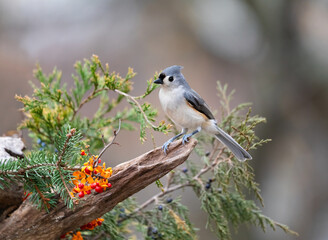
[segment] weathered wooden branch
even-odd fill
[[[99,194],[88,195],[77,205],[71,210],[66,208],[65,203],[59,203],[56,208],[47,213],[43,211],[38,210],[26,201],[6,219],[0,222],[0,233],[1,239],[58,239],[62,234],[75,229],[85,224],[109,211],[119,203],[135,193],[138,192],[147,186],[168,173],[173,169],[184,162],[188,157],[196,144],[197,140],[191,139],[190,142],[183,146],[181,140],[171,144],[169,150],[168,155],[164,155],[162,149],[158,148],[142,155],[132,160],[123,163],[113,168],[113,175],[109,180],[113,186],[111,189]]]

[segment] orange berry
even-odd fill
[[[73,191],[77,193],[81,191],[80,190],[77,186],[73,188]]]

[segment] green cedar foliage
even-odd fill
[[[74,87],[68,90],[66,84],[61,84],[61,72],[56,69],[49,75],[45,75],[39,65],[34,74],[40,85],[31,84],[34,89],[33,97],[17,97],[24,105],[23,110],[26,116],[19,128],[27,128],[35,143],[41,143],[42,147],[31,151],[22,161],[5,161],[0,167],[0,186],[8,185],[11,181],[22,182],[26,191],[32,193],[28,199],[39,207],[48,210],[58,202],[55,197],[58,192],[69,208],[74,204],[68,190],[72,190],[71,177],[75,167],[79,168],[83,163],[79,152],[84,145],[89,144],[89,150],[93,153],[103,147],[103,139],[109,139],[122,119],[121,128],[127,130],[134,130],[137,122],[140,129],[140,141],[146,141],[146,129],[167,133],[171,124],[165,124],[163,120],[158,126],[154,125],[158,111],[146,102],[140,103],[157,87],[151,83],[157,76],[147,82],[145,93],[135,98],[129,94],[132,89],[132,78],[136,75],[130,68],[124,78],[114,72],[110,72],[108,64],[103,66],[96,55],[89,60],[75,63],[76,74],[73,75]],[[202,209],[208,216],[207,227],[216,233],[219,239],[231,239],[231,228],[237,229],[242,224],[250,224],[258,226],[265,231],[267,226],[274,230],[278,227],[289,233],[297,234],[287,227],[265,216],[252,198],[256,198],[259,204],[263,205],[259,186],[255,180],[254,172],[248,161],[240,162],[214,138],[200,133],[197,137],[198,142],[193,159],[188,160],[184,168],[175,170],[168,174],[168,179],[164,185],[158,180],[156,184],[161,190],[143,204],[139,204],[135,199],[131,197],[120,203],[111,211],[105,214],[103,224],[92,231],[82,231],[83,236],[87,239],[95,237],[99,239],[117,239],[136,238],[137,231],[147,239],[197,239],[197,229],[189,219],[189,212],[186,206],[182,204],[180,197],[172,198],[173,192],[188,188],[193,190],[198,198]],[[271,140],[258,138],[255,134],[255,128],[258,124],[266,122],[264,118],[256,115],[252,117],[249,103],[241,104],[234,108],[230,108],[230,101],[234,92],[228,92],[227,85],[222,85],[218,82],[218,94],[222,112],[220,126],[248,150],[253,150]],[[98,98],[99,106],[92,117],[85,117],[80,114],[81,107]],[[124,98],[131,106],[119,111],[113,111]]]
[[[140,127],[140,140],[146,141],[146,128],[150,127],[157,131],[168,133],[168,126],[162,123],[158,126],[153,125],[157,111],[148,103],[141,104],[136,100],[143,99],[157,87],[152,84],[152,78],[147,82],[147,86],[145,92],[142,96],[134,97],[127,95],[132,89],[132,83],[131,79],[136,75],[130,67],[125,77],[121,77],[117,72],[110,72],[108,64],[104,67],[95,55],[89,60],[85,59],[83,63],[77,62],[74,66],[77,74],[72,75],[74,82],[74,87],[68,91],[66,84],[61,84],[62,73],[55,68],[51,74],[45,75],[39,65],[34,72],[35,78],[40,82],[40,86],[30,83],[34,89],[33,98],[16,96],[16,98],[24,104],[23,110],[26,116],[26,118],[20,126],[21,129],[26,128],[30,131],[30,136],[34,139],[40,139],[47,144],[53,144],[55,137],[62,126],[69,123],[71,127],[80,130],[84,138],[89,140],[90,148],[92,151],[102,148],[103,144],[102,140],[102,136],[107,140],[112,134],[114,129],[118,128],[118,119],[122,120],[122,129],[134,130],[133,122],[139,123]],[[98,108],[91,118],[81,116],[79,112],[84,105],[98,98],[100,103]],[[110,112],[126,97],[131,107],[113,114]]]

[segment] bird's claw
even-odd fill
[[[189,142],[189,138],[190,136],[191,138],[192,134],[187,134],[183,136],[182,140],[182,144],[185,145],[185,143]]]
[[[162,147],[162,151],[163,150],[165,155],[167,155],[168,148],[171,142],[172,141],[168,141],[164,143]]]

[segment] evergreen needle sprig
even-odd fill
[[[37,185],[34,184],[35,189],[39,195],[43,202],[43,203],[46,207],[46,209],[50,209],[50,205],[49,203],[50,199],[45,197],[44,195],[40,190]]]
[[[74,134],[75,134],[76,130],[74,127],[73,129],[71,129],[69,133],[65,136],[67,137],[65,142],[64,145],[63,150],[62,148],[61,152],[59,156],[59,159],[57,163],[58,168],[59,167],[61,163],[63,156],[64,155],[69,142],[69,141]]]
[[[0,170],[0,175],[5,175],[3,176],[10,175],[14,176],[17,175],[24,175],[26,172],[31,170],[34,169],[45,167],[57,167],[58,165],[54,163],[45,163],[41,164],[37,164],[30,166],[25,167],[27,168],[21,168],[16,171],[17,170],[7,170],[9,171],[4,170]],[[68,170],[73,171],[79,170],[82,168],[78,166],[74,167],[67,166],[66,164],[63,164],[61,165],[64,170]]]
[[[61,170],[61,166],[62,159],[66,151],[70,140],[74,135],[76,133],[76,129],[74,128],[69,131],[69,133],[65,136],[67,137],[63,147],[59,156],[59,160],[57,162],[57,169],[58,171],[63,184],[68,195],[71,199],[73,202],[74,198],[73,198],[70,193],[70,189],[69,189],[63,176],[63,174]]]
[[[48,166],[56,167],[57,165],[58,164],[48,163],[43,163],[41,164],[37,164],[30,166],[25,167],[27,168],[21,168],[17,170],[0,170],[0,175],[5,175],[3,176],[9,175],[13,176],[18,175],[24,175],[25,173],[26,172],[33,169],[43,167],[50,167]]]

